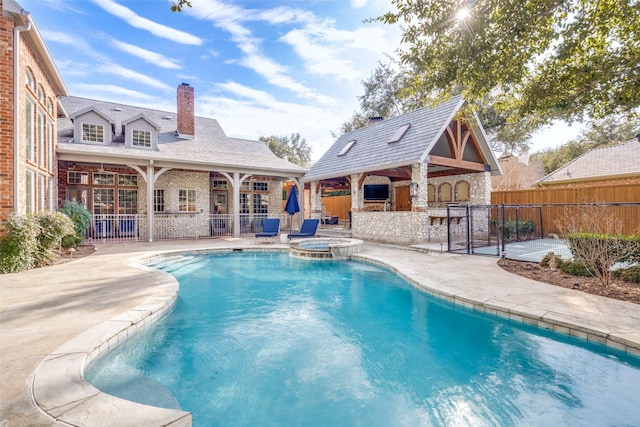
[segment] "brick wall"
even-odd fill
[[[0,221],[6,219],[13,211],[14,204],[13,189],[14,184],[13,175],[13,140],[14,136],[13,125],[14,116],[13,111],[14,96],[13,89],[14,85],[13,66],[13,21],[2,15],[2,5],[0,1],[0,85],[1,89],[0,94]],[[0,236],[2,231],[0,227]]]

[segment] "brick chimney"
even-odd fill
[[[194,88],[190,87],[190,85],[186,83],[181,83],[177,89],[177,128],[178,134],[186,136],[195,136],[195,125],[194,102]]]

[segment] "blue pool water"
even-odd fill
[[[137,402],[192,411],[194,426],[618,426],[640,425],[640,360],[600,346],[488,316],[430,297],[383,268],[355,261],[313,261],[290,257],[285,253],[184,254],[155,264],[180,280],[180,295],[175,310],[154,328],[140,334],[93,365],[85,377],[103,391]]]

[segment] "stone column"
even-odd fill
[[[427,194],[428,184],[427,177],[428,165],[423,163],[417,163],[412,165],[412,183],[416,183],[418,185],[417,192],[417,197],[412,198],[411,212],[425,212],[428,208],[428,199]]]
[[[322,203],[320,187],[320,181],[314,181],[310,183],[310,218],[320,218],[322,214]]]

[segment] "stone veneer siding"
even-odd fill
[[[209,236],[210,232],[209,217],[210,196],[209,187],[209,172],[184,171],[180,170],[170,170],[159,176],[154,188],[164,190],[165,213],[155,213],[154,226],[154,234],[156,239],[162,239],[175,238],[176,236],[189,237]],[[179,212],[179,190],[196,190],[196,212]],[[147,194],[147,183],[140,179],[138,191],[139,214],[147,213],[151,210],[146,206]],[[142,219],[141,228],[141,237],[146,239],[146,220]]]
[[[446,207],[427,207],[423,210],[408,212],[364,212],[360,210],[353,214],[352,232],[354,237],[361,239],[400,244],[408,244],[426,242],[445,242],[447,238],[447,222],[436,219],[431,226],[431,216],[447,216]],[[470,204],[490,204],[490,172],[481,172],[428,179],[428,182],[437,186],[444,182],[448,182],[453,186],[460,181],[468,181],[470,190],[470,200],[459,203]],[[452,235],[465,235],[467,226],[464,219],[458,223],[452,221]],[[472,233],[478,232],[484,225],[484,221],[479,218],[474,220],[472,227]],[[419,192],[426,192],[426,186],[419,186]]]

